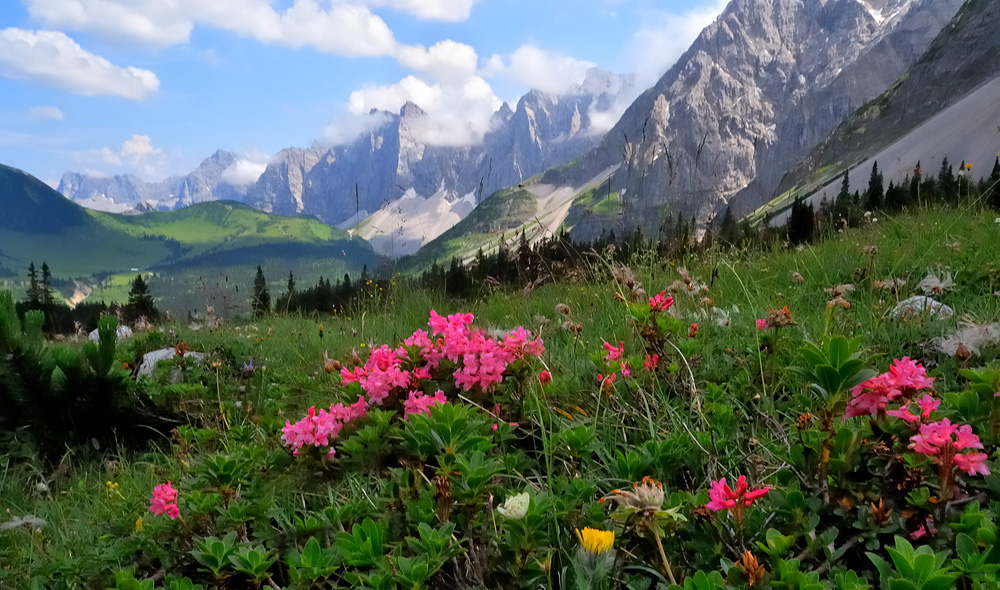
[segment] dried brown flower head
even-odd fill
[[[760,566],[755,556],[748,550],[743,553],[739,562],[737,562],[737,566],[747,581],[750,586],[754,586],[762,581],[766,572],[763,566]]]

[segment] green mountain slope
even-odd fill
[[[30,262],[48,262],[56,279],[82,279],[89,282],[129,272],[134,268],[155,271],[160,274],[176,274],[189,269],[255,265],[265,260],[282,260],[325,267],[330,271],[340,272],[377,264],[378,257],[367,242],[310,218],[287,217],[263,213],[243,204],[223,201],[199,204],[177,211],[148,213],[140,215],[116,215],[83,209],[26,172],[0,165],[0,276],[21,277]]]
[[[7,269],[6,275],[19,274],[32,261],[39,265],[46,260],[57,277],[78,277],[103,272],[113,272],[147,265],[170,256],[171,250],[163,240],[142,239],[103,225],[83,208],[73,203],[34,177],[20,170],[0,165],[0,265]]]

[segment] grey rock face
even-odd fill
[[[278,156],[248,193],[248,203],[264,210],[287,214],[311,214],[334,226],[359,214],[374,212],[412,188],[423,199],[444,190],[453,200],[473,192],[482,199],[499,189],[514,185],[549,168],[579,157],[595,146],[603,130],[595,129],[591,115],[613,109],[619,101],[633,93],[634,78],[592,69],[583,83],[558,96],[535,91],[523,96],[514,109],[505,103],[493,116],[492,127],[480,145],[458,147],[429,145],[421,139],[421,123],[427,115],[416,104],[406,103],[399,113],[382,113],[385,122],[345,145],[319,150],[287,150]]]
[[[638,98],[585,162],[586,172],[622,163],[616,182],[625,190],[626,223],[654,230],[663,219],[666,206],[675,214],[705,218],[721,211],[732,196],[756,179],[764,192],[774,189],[782,175],[854,110],[883,91],[915,61],[962,4],[962,0],[733,0],[715,23],[706,28],[693,45],[656,85]]]

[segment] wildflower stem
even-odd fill
[[[659,534],[655,530],[653,535],[666,573],[670,581],[671,585],[677,585],[676,580],[673,574],[672,569],[666,556]]]

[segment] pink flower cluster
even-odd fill
[[[404,403],[404,409],[406,414],[421,414],[430,415],[430,407],[446,403],[447,399],[443,391],[437,390],[434,395],[427,395],[417,391],[411,391],[408,398]]]
[[[502,342],[488,336],[485,331],[470,328],[475,317],[470,313],[456,314],[444,317],[431,310],[429,322],[430,333],[419,329],[394,350],[385,345],[373,351],[365,365],[351,370],[344,368],[341,372],[344,384],[357,381],[368,396],[370,403],[381,404],[396,389],[420,390],[420,381],[440,377],[435,374],[446,360],[452,364],[451,375],[458,388],[468,391],[478,387],[483,391],[489,391],[503,380],[504,373],[510,364],[527,356],[540,356],[544,351],[543,342],[521,327],[507,334]]]
[[[155,486],[150,503],[149,511],[156,515],[167,514],[171,520],[175,519],[181,514],[177,503],[178,491],[172,487],[171,482],[167,481],[166,483]]]
[[[947,469],[951,464],[970,475],[989,475],[990,471],[985,462],[988,458],[987,453],[975,452],[960,453],[956,452],[968,449],[984,449],[978,436],[974,434],[970,425],[959,426],[952,423],[946,418],[938,422],[922,425],[918,434],[912,436],[909,448],[932,459]]]
[[[918,391],[931,389],[934,379],[926,376],[925,368],[907,357],[893,361],[889,371],[866,381],[851,389],[852,399],[848,402],[845,418],[867,415],[879,415],[886,412],[886,407],[889,402],[900,400],[911,400]]]
[[[286,420],[286,424],[282,431],[282,440],[293,449],[293,454],[298,456],[303,446],[328,447],[326,454],[330,458],[336,453],[330,440],[337,438],[345,424],[367,416],[367,402],[360,395],[358,401],[347,406],[339,403],[331,406],[329,411],[321,409],[317,411],[315,407],[310,408],[306,417],[294,424]]]
[[[603,341],[603,346],[608,353],[605,357],[605,360],[611,362],[622,359],[624,352],[624,342],[620,342],[618,347]]]
[[[886,415],[898,418],[910,423],[915,424],[928,420],[932,412],[938,409],[941,402],[935,399],[926,393],[923,397],[915,402],[903,405],[899,408],[894,410],[886,410]],[[915,403],[919,407],[918,414],[911,413],[910,407]]]
[[[340,370],[343,384],[359,383],[365,394],[352,405],[335,404],[328,410],[310,408],[307,416],[295,424],[286,421],[282,438],[297,456],[304,446],[327,447],[327,457],[336,454],[330,442],[339,436],[341,429],[348,423],[366,416],[368,405],[395,404],[401,402],[406,414],[429,414],[430,407],[448,402],[446,396],[440,388],[432,395],[425,395],[426,382],[452,378],[456,387],[466,391],[477,388],[486,393],[501,382],[509,365],[528,356],[540,356],[544,351],[543,342],[521,327],[507,334],[501,342],[492,338],[483,331],[470,328],[475,316],[468,313],[444,317],[431,310],[429,322],[430,332],[418,329],[396,349],[385,345],[373,349],[364,365]]]
[[[728,510],[735,516],[738,522],[742,522],[744,510],[756,500],[766,495],[771,489],[765,487],[754,490],[750,490],[745,476],[741,475],[737,481],[737,485],[735,490],[728,486],[725,477],[713,482],[709,491],[710,501],[706,504],[706,508],[713,511]]]
[[[650,309],[654,312],[661,312],[666,311],[674,304],[674,300],[672,296],[666,296],[666,291],[664,290],[657,295],[649,298]]]

